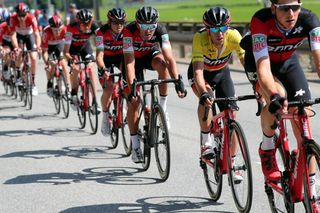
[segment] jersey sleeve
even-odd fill
[[[204,55],[201,42],[201,35],[200,33],[196,33],[193,38],[192,51],[192,60],[193,64],[195,62],[204,62],[204,58],[203,54]]]
[[[315,14],[311,12],[308,16],[306,23],[308,23],[310,31],[309,29],[309,32],[308,37],[310,45],[311,51],[320,49],[320,22],[318,18]]]
[[[123,53],[130,53],[134,52],[133,45],[133,38],[132,34],[128,29],[124,29],[123,32]]]
[[[267,57],[268,57],[267,35],[267,34],[265,31],[266,27],[267,28],[261,20],[254,16],[251,21],[250,27],[251,25],[252,43],[253,53],[256,63],[260,58]]]
[[[103,34],[101,31],[102,30],[98,30],[96,34],[96,50],[99,51],[103,51],[104,49]]]
[[[169,39],[169,35],[164,25],[159,24],[158,27],[157,32],[159,36],[160,40],[160,44],[161,48],[166,49],[172,48],[171,47],[170,41]]]
[[[65,36],[65,44],[67,45],[71,45],[72,39],[72,29],[69,24],[67,27],[67,30]]]
[[[34,17],[32,17],[31,25],[32,25],[33,32],[35,32],[39,31],[38,28],[38,23],[36,18]]]

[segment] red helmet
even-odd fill
[[[37,9],[36,9],[34,13],[35,16],[37,16],[41,14],[41,10]]]
[[[25,16],[29,11],[29,7],[25,4],[22,2],[20,2],[20,4],[19,2],[17,6],[16,4],[15,11],[16,12],[18,16]]]
[[[60,28],[63,24],[63,23],[59,17],[55,15],[53,16],[48,20],[50,27],[55,28]]]

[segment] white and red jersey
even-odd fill
[[[55,35],[52,30],[50,26],[48,26],[43,29],[43,31],[41,45],[42,48],[48,48],[48,45],[57,45],[63,43],[64,43],[65,39],[65,35],[67,31],[67,27],[66,26],[62,26],[60,31],[59,34]]]
[[[21,22],[22,21],[19,21],[17,14],[13,14],[10,18],[10,27],[11,31],[16,31],[18,34],[23,35],[30,35],[35,32],[38,31],[38,24],[36,19],[34,15],[30,13],[27,13],[27,16],[25,20]]]
[[[10,28],[7,23],[8,22],[4,22],[0,24],[0,43],[1,41],[1,44],[3,39],[9,42],[11,42],[11,32]]]

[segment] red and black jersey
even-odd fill
[[[162,49],[165,46],[169,43],[169,37],[167,31],[165,27],[159,23],[158,23],[153,36],[150,40],[146,41],[145,41],[140,37],[140,33],[138,28],[135,22],[131,22],[123,31],[123,51],[126,52],[130,52],[134,51],[134,54],[136,58],[140,58],[147,55],[159,44]]]
[[[88,33],[84,33],[80,31],[80,27],[79,23],[74,23],[67,26],[67,30],[65,38],[65,44],[67,44],[76,47],[80,47],[84,45],[89,42],[89,38],[93,35],[94,35],[96,31],[99,27],[98,26],[94,21],[91,26],[90,30]]]
[[[97,50],[104,51],[104,56],[115,56],[122,55],[123,53],[123,34],[121,33],[117,35],[115,35],[112,31],[109,24],[105,24],[97,31],[96,36],[96,48]]]
[[[11,42],[11,31],[9,25],[8,26],[7,22],[4,22],[0,24],[0,41],[1,43],[3,39],[9,42]]]
[[[308,39],[311,50],[320,49],[320,24],[319,20],[315,14],[308,10],[302,8],[295,26],[289,31],[285,31],[279,26],[272,13],[270,8],[264,8],[255,13],[251,21],[250,27],[252,40],[252,50],[254,54],[256,62],[260,58],[264,56],[269,56],[271,62],[282,62],[288,59],[296,50],[302,44],[304,39],[307,38]]]

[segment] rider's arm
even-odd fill
[[[206,86],[205,85],[205,81],[203,75],[204,63],[202,62],[197,61],[193,62],[193,67],[194,79],[196,87],[197,90],[199,94],[201,94],[205,92],[207,92]]]
[[[72,58],[69,52],[70,51],[70,47],[72,42],[72,34],[69,30],[69,25],[67,28],[67,31],[65,35],[65,40],[64,51],[64,55],[67,60],[71,60]]]
[[[15,47],[15,49],[18,48],[18,43],[16,35],[16,32],[13,32],[11,36],[11,41],[14,49]]]
[[[42,47],[41,46],[41,39],[39,31],[35,31],[34,34],[37,47],[38,48]]]
[[[177,67],[176,61],[173,56],[171,44],[169,40],[168,34],[164,34],[163,36],[162,34],[162,52],[171,78],[177,79],[179,78],[178,75],[179,75]]]
[[[128,30],[124,29],[123,34],[123,46],[124,62],[126,73],[126,78],[129,88],[129,92],[131,92],[131,86],[135,78],[136,78],[135,73],[135,60],[133,44],[133,39],[132,35]]]
[[[48,65],[48,59],[49,57],[48,52],[46,48],[43,48],[42,51],[42,56],[43,60],[46,65],[47,67]]]
[[[101,31],[99,30],[97,31],[96,42],[96,61],[98,68],[98,69],[105,68],[104,59],[104,48],[103,35]]]
[[[320,79],[320,49],[319,49],[317,50],[312,51],[313,60],[314,62],[315,68]]]

